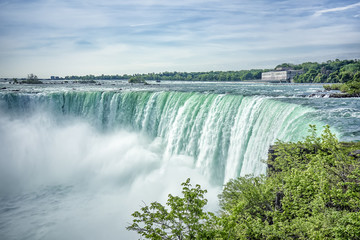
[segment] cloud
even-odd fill
[[[327,9],[321,10],[315,12],[314,16],[321,16],[323,14],[333,12],[339,12],[348,10],[353,8],[360,7],[360,2],[358,3],[357,3],[349,5],[343,7],[339,7]]]
[[[324,54],[337,48],[336,55],[341,54],[341,47],[360,42],[360,32],[357,19],[350,16],[343,16],[339,18],[314,18],[314,11],[324,15],[327,10],[319,10],[319,6],[327,6],[328,0],[320,0],[315,3],[311,0],[296,1],[292,0],[277,1],[261,0],[254,1],[248,0],[237,1],[227,0],[188,0],[176,1],[154,0],[147,1],[135,0],[74,1],[42,0],[31,1],[17,0],[1,4],[0,12],[0,76],[11,76],[21,72],[26,72],[31,67],[38,76],[40,71],[46,77],[56,71],[57,75],[86,74],[92,70],[94,74],[109,73],[124,73],[173,71],[232,70],[251,68],[266,59],[274,58],[277,50],[287,49],[287,54],[278,54],[284,58],[290,58],[306,47],[318,46]],[[358,53],[360,49],[354,49],[353,53]],[[315,55],[308,61],[317,59]]]

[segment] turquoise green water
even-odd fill
[[[84,119],[97,128],[109,133],[114,129],[122,129],[144,133],[152,139],[159,138],[163,147],[163,157],[165,161],[175,155],[184,155],[192,157],[194,167],[199,169],[215,183],[221,184],[234,177],[247,174],[258,174],[265,173],[265,166],[260,160],[265,158],[269,146],[278,138],[286,141],[290,140],[294,141],[299,139],[306,134],[308,124],[317,124],[317,119],[308,119],[314,109],[264,96],[245,96],[229,94],[200,93],[196,92],[174,92],[162,91],[158,92],[136,91],[113,92],[115,91],[77,92],[72,91],[41,94],[10,94],[4,96],[4,101],[10,111],[19,114],[25,114],[41,112],[49,113],[60,121],[65,118],[73,117]]]
[[[360,140],[360,99],[335,99],[315,97],[322,88],[318,85],[273,85],[230,83],[195,83],[165,82],[149,85],[131,85],[124,82],[103,81],[101,85],[64,84],[26,85],[12,85],[3,82],[1,86],[7,88],[0,91],[0,149],[1,153],[0,184],[0,239],[53,239],[76,238],[99,239],[106,235],[106,239],[136,239],[124,230],[131,212],[137,209],[142,200],[146,202],[165,200],[168,193],[175,191],[183,180],[189,177],[209,190],[210,209],[216,209],[216,196],[228,179],[249,174],[264,174],[266,169],[262,159],[266,159],[268,147],[278,139],[286,141],[297,141],[306,136],[309,124],[316,124],[319,128],[328,123],[341,140]]]

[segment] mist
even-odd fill
[[[164,158],[165,142],[160,138],[151,139],[145,134],[116,129],[109,132],[100,131],[84,120],[72,118],[60,122],[55,117],[43,112],[35,112],[26,116],[12,117],[0,112],[0,149],[1,153],[0,168],[1,228],[0,239],[136,239],[136,234],[126,231],[125,227],[131,222],[131,213],[143,206],[143,202],[148,203],[155,201],[165,203],[169,193],[180,194],[181,190],[180,184],[190,177],[192,184],[199,184],[209,192],[206,196],[209,200],[208,209],[213,211],[217,210],[217,196],[222,186],[212,186],[207,179],[195,168],[193,157],[183,155],[174,155],[169,158]]]

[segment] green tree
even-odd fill
[[[134,212],[132,215],[134,217],[133,224],[127,227],[127,230],[135,231],[146,239],[176,239],[180,240],[193,239],[213,239],[215,234],[215,230],[211,223],[215,218],[214,214],[207,212],[205,212],[203,208],[207,203],[207,199],[204,198],[204,194],[208,191],[201,189],[200,184],[193,187],[190,183],[190,179],[181,184],[183,187],[182,193],[183,197],[169,195],[166,205],[170,208],[169,209],[157,202],[150,203],[150,206],[146,205],[139,211]]]
[[[221,227],[218,231],[222,239],[266,239],[267,233],[262,231],[265,225],[268,225],[274,223],[270,213],[276,210],[273,201],[275,198],[275,192],[269,187],[270,185],[265,184],[266,180],[265,176],[253,177],[251,175],[230,180],[225,186],[222,193],[219,196],[221,211]]]
[[[324,74],[318,73],[314,79],[314,81],[312,82],[316,83],[320,83],[325,81],[326,80],[326,76],[322,75]]]
[[[38,77],[36,75],[32,74],[28,74],[28,75],[27,79],[30,80],[38,80]]]
[[[332,73],[331,73],[328,78],[327,81],[329,83],[339,83],[340,81],[339,77],[339,73],[340,72],[336,71]]]
[[[27,79],[22,81],[21,84],[42,84],[43,82],[39,80],[37,76],[33,74],[28,74],[28,75]]]
[[[127,81],[130,83],[146,83],[146,82],[143,77],[139,75],[136,75],[132,77]]]
[[[348,81],[352,80],[352,76],[353,77],[350,72],[341,72],[340,77],[340,81],[343,83],[350,82]]]

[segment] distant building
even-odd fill
[[[277,68],[276,71],[264,72],[262,73],[261,80],[266,81],[271,81],[288,82],[292,82],[293,78],[298,75],[302,74],[305,72],[302,70],[296,70],[280,68]]]
[[[57,76],[51,76],[50,79],[53,80],[59,80],[61,78]]]

